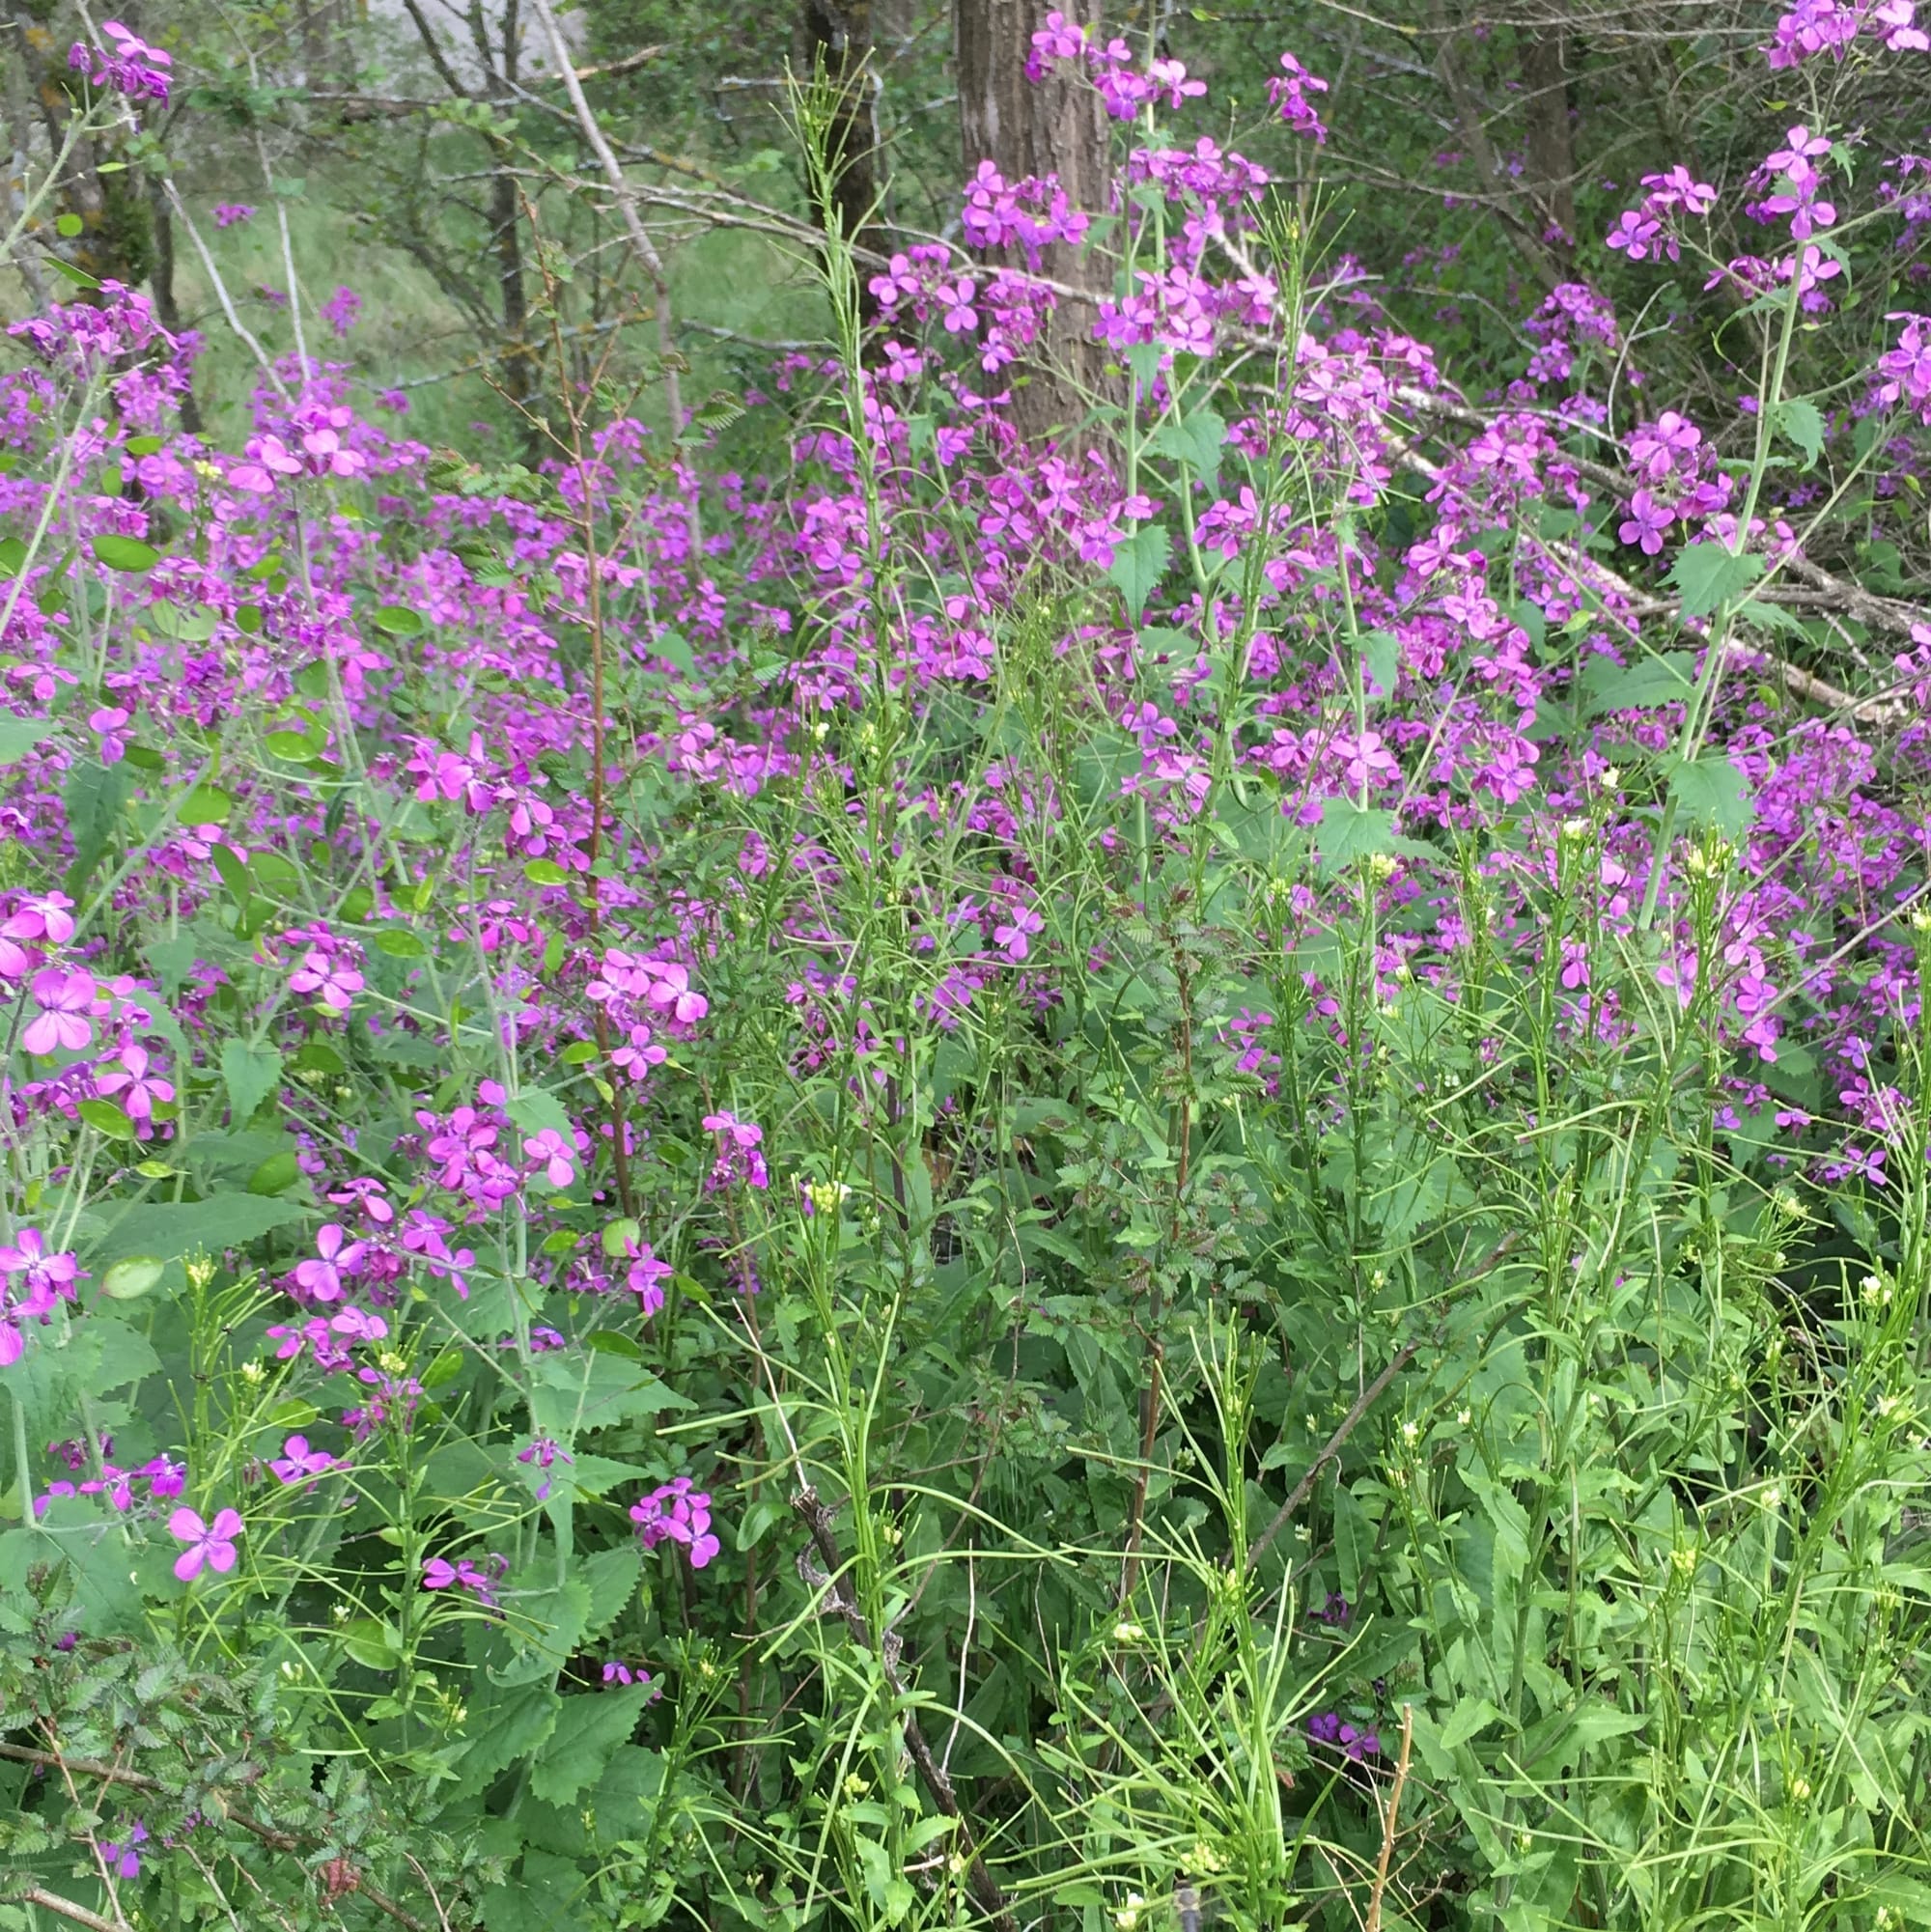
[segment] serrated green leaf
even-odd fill
[[[565,1439],[628,1420],[692,1406],[689,1400],[673,1390],[643,1367],[604,1352],[555,1351],[539,1357],[530,1369],[532,1422],[536,1432]]]
[[[141,1203],[113,1218],[89,1249],[89,1265],[100,1266],[130,1255],[147,1255],[165,1261],[184,1258],[198,1252],[217,1255],[307,1217],[300,1205],[281,1199],[257,1197],[238,1191],[218,1194],[199,1202]],[[103,1216],[111,1216],[112,1202],[102,1208]]]
[[[1322,869],[1332,871],[1358,859],[1395,851],[1397,839],[1393,813],[1379,807],[1363,807],[1344,797],[1326,799],[1317,836]]]
[[[1136,624],[1166,569],[1171,544],[1165,529],[1158,523],[1148,523],[1116,545],[1113,562],[1106,573],[1109,579],[1122,590],[1130,619]]]
[[[1679,552],[1668,574],[1668,580],[1680,593],[1682,613],[1687,617],[1707,617],[1743,593],[1764,574],[1764,559],[1753,553],[1734,554],[1724,546],[1714,541],[1691,546]]]
[[[1806,398],[1792,398],[1777,405],[1775,420],[1777,429],[1804,453],[1806,468],[1815,464],[1822,451],[1825,430],[1823,418],[1816,405]]]
[[[1670,653],[1643,658],[1629,665],[1618,665],[1606,656],[1596,655],[1585,659],[1580,673],[1586,715],[1594,716],[1612,712],[1648,709],[1688,699],[1693,688],[1695,658],[1691,653]]]
[[[251,1120],[264,1101],[281,1085],[285,1064],[280,1050],[268,1044],[252,1044],[233,1038],[223,1045],[220,1059],[223,1079],[230,1103],[232,1123],[238,1130]]]
[[[1722,752],[1708,752],[1693,761],[1679,761],[1669,772],[1669,791],[1690,825],[1714,828],[1734,839],[1747,832],[1754,818],[1754,808],[1749,797],[1747,779]]]
[[[652,1690],[648,1685],[633,1684],[566,1700],[547,1742],[531,1762],[531,1788],[537,1796],[552,1804],[567,1804],[601,1778],[616,1750],[627,1744]]]

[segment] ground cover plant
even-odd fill
[[[1921,155],[1872,151],[1862,103],[1931,67],[1911,5],[1805,0],[1756,24],[1764,142],[1721,182],[1661,154],[1598,252],[1705,288],[1667,353],[1730,385],[1723,414],[1673,407],[1634,323],[1583,278],[1531,298],[1509,364],[1458,366],[1393,322],[1307,193],[1282,194],[1176,55],[1048,14],[1025,50],[1035,85],[1097,90],[1116,143],[1106,203],[970,166],[956,238],[873,248],[841,203],[847,81],[801,70],[787,98],[827,331],[740,399],[685,395],[660,259],[606,143],[609,219],[666,333],[642,362],[566,341],[567,266],[530,209],[546,371],[524,462],[420,443],[320,314],[279,354],[227,310],[254,368],[251,432],[228,445],[181,424],[195,351],[135,289],[86,273],[9,330],[0,485],[0,1926],[810,1927],[1883,1927],[1931,1923],[1931,617],[1920,603],[1931,317],[1913,308]],[[185,74],[126,24],[89,22],[72,54],[68,138],[130,140]],[[1274,48],[1264,111],[1312,172],[1348,95]],[[1051,394],[1056,433],[1021,437],[1014,397]],[[7,247],[40,254],[30,174]],[[1706,252],[1739,219],[1761,252]]]

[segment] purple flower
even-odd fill
[[[293,1274],[296,1284],[316,1301],[326,1302],[340,1299],[345,1292],[344,1272],[353,1274],[363,1251],[363,1243],[346,1243],[346,1231],[339,1223],[327,1222],[317,1231],[318,1257],[304,1260],[296,1265]]]
[[[1014,905],[1003,923],[995,925],[993,937],[995,944],[999,945],[1014,962],[1022,962],[1028,957],[1030,937],[1044,930],[1044,921],[1040,914],[1026,907]]]
[[[118,1841],[101,1841],[98,1846],[100,1856],[112,1873],[119,1878],[129,1880],[137,1878],[142,1868],[137,1847],[148,1840],[149,1834],[144,1822],[136,1819],[129,1829],[125,1839]]]
[[[1656,240],[1662,233],[1662,224],[1653,218],[1633,210],[1625,210],[1609,233],[1607,242],[1611,249],[1626,250],[1632,262],[1638,262],[1662,251]]]
[[[289,980],[291,990],[297,993],[315,993],[323,1006],[335,1013],[342,1014],[350,1011],[353,994],[365,985],[364,976],[346,961],[313,948],[307,951]]]
[[[10,1278],[6,1285],[8,1294],[18,1298],[21,1313],[42,1319],[51,1312],[57,1299],[73,1300],[79,1272],[75,1256],[70,1252],[48,1253],[43,1237],[36,1228],[21,1229],[14,1244],[0,1245],[0,1274],[24,1276],[17,1290]]]
[[[250,221],[257,210],[250,205],[225,203],[215,206],[213,216],[217,228],[224,229]]]
[[[722,1547],[711,1529],[710,1494],[694,1490],[688,1477],[680,1476],[661,1486],[630,1507],[629,1513],[647,1552],[667,1539],[687,1547],[692,1569],[705,1568]]]
[[[1663,548],[1665,536],[1676,518],[1676,513],[1656,503],[1647,489],[1638,489],[1632,497],[1629,517],[1621,522],[1618,534],[1624,544],[1637,544],[1646,555],[1656,555]]]
[[[362,307],[361,297],[351,289],[346,286],[338,286],[329,300],[322,305],[320,312],[338,337],[346,338],[356,322]]]
[[[575,1177],[575,1151],[557,1129],[548,1128],[523,1141],[524,1158],[532,1171],[541,1170],[551,1187],[561,1189],[569,1187]]]
[[[237,1555],[234,1539],[243,1532],[243,1520],[232,1507],[220,1510],[210,1524],[191,1508],[180,1507],[169,1517],[168,1529],[173,1536],[188,1546],[176,1560],[173,1573],[182,1582],[192,1581],[205,1565],[223,1575],[236,1567]]]
[[[519,1464],[535,1467],[546,1472],[559,1459],[567,1465],[574,1465],[574,1457],[562,1449],[553,1438],[543,1436],[535,1439],[518,1453],[517,1459]],[[535,1494],[538,1501],[546,1500],[551,1493],[551,1484],[546,1473]]]
[[[98,997],[97,985],[88,971],[48,966],[36,973],[30,984],[31,996],[42,1011],[21,1032],[21,1044],[30,1054],[49,1054],[59,1050],[77,1051],[87,1047],[93,1039],[93,1027],[86,1015]]]
[[[669,1264],[657,1257],[647,1242],[633,1247],[626,1279],[627,1286],[638,1297],[640,1317],[648,1319],[662,1308],[665,1297],[661,1283],[671,1277],[674,1272]]]
[[[282,1456],[270,1462],[269,1469],[283,1484],[293,1484],[305,1477],[314,1478],[336,1467],[334,1458],[321,1450],[312,1450],[305,1436],[297,1434],[286,1438]]]
[[[428,1557],[423,1560],[422,1588],[438,1591],[455,1585],[472,1594],[488,1608],[495,1608],[494,1584],[508,1572],[508,1560],[492,1552],[481,1566],[464,1557],[452,1564],[441,1557]]]
[[[769,1171],[761,1151],[762,1130],[755,1124],[740,1120],[733,1112],[724,1111],[703,1116],[702,1127],[719,1136],[719,1146],[708,1185],[714,1190],[741,1178],[759,1189],[769,1187]]]

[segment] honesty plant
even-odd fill
[[[1756,145],[1721,185],[1665,154],[1601,245],[1724,304],[1718,348],[1755,378],[1733,410],[1650,393],[1640,325],[1581,276],[1538,293],[1500,369],[1448,368],[1346,256],[1327,260],[1180,63],[1049,13],[1027,65],[1096,88],[1125,144],[1109,206],[1077,209],[1057,178],[969,171],[957,232],[861,257],[826,215],[832,344],[785,355],[732,445],[559,378],[546,460],[488,472],[422,443],[350,353],[360,297],[339,287],[296,354],[265,365],[238,450],[172,427],[196,348],[115,284],[10,326],[22,360],[1,382],[0,1347],[14,1527],[0,1534],[3,1910],[48,1891],[97,1924],[240,1913],[408,1925],[877,1924],[1136,1915],[1179,1889],[1237,1924],[1904,1923],[1924,1905],[1926,1381],[1931,623],[1907,594],[1931,395],[1931,322],[1889,292],[1915,166],[1872,196],[1852,85],[1925,53],[1910,6],[1819,3],[1776,22]],[[1027,447],[1010,411],[1069,303],[1112,361],[1063,439]],[[111,23],[74,60],[102,115],[168,100],[172,59]],[[1263,126],[1321,147],[1349,96],[1283,54]],[[1108,258],[1097,296],[1041,273],[1049,248]],[[821,186],[833,102],[805,87],[794,105]],[[1765,232],[1765,256],[1720,256],[1729,203]]]

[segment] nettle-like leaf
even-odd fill
[[[1669,582],[1679,592],[1683,615],[1693,619],[1711,616],[1726,604],[1736,602],[1762,576],[1765,567],[1763,558],[1752,552],[1735,554],[1720,543],[1705,541],[1679,550],[1668,574]]]
[[[531,1423],[539,1433],[565,1439],[668,1412],[688,1410],[693,1404],[640,1365],[599,1351],[546,1353],[531,1364]]]

